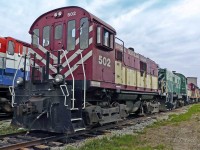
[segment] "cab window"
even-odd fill
[[[109,47],[109,48],[113,48],[113,34],[111,34],[108,30],[104,29],[103,40],[103,45]]]
[[[108,47],[109,47],[109,33],[110,32],[106,31],[104,33],[104,45]]]
[[[57,25],[55,28],[55,32],[54,39],[58,40],[62,38],[62,25]]]
[[[110,31],[106,29],[103,27],[98,26],[96,32],[97,37],[96,41],[97,45],[105,49],[109,50],[113,50],[114,46],[114,34]]]
[[[10,55],[14,55],[14,42],[13,41],[9,41],[8,44],[8,54]]]
[[[49,46],[50,42],[50,26],[45,26],[43,29],[43,45],[44,47]]]
[[[76,33],[75,28],[75,20],[72,20],[68,22],[67,29],[67,50],[70,50],[68,51],[73,50],[75,49],[75,37]]]
[[[101,44],[101,27],[97,27],[97,44]]]
[[[80,22],[80,49],[84,49],[88,48],[88,44],[89,34],[89,25],[88,18],[82,18]]]
[[[33,32],[32,38],[32,42],[33,46],[37,47],[39,44],[39,29],[34,29]]]

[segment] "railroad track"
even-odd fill
[[[116,123],[106,125],[95,128],[90,129],[83,131],[77,132],[69,135],[65,134],[58,134],[45,132],[39,131],[30,131],[30,133],[25,132],[10,134],[4,135],[0,135],[0,150],[10,150],[26,148],[31,148],[44,149],[48,149],[48,147],[55,147],[64,145],[67,142],[75,142],[84,139],[88,137],[95,137],[98,135],[106,134],[106,133],[110,132],[107,130],[112,129],[122,129],[130,125],[135,125],[140,123],[146,121],[152,117],[154,117],[154,115],[146,115],[148,116],[138,117],[134,116],[130,117],[125,120],[120,121]],[[178,109],[174,110],[172,111],[174,112],[178,110]]]
[[[0,137],[0,150],[11,150],[24,148],[28,148],[33,147],[31,148],[37,147],[37,149],[41,149],[39,148],[42,144],[42,148],[46,147],[57,146],[58,143],[55,142],[61,140],[67,142],[65,141],[71,142],[69,141],[74,141],[87,138],[88,137],[94,137],[101,134],[105,134],[107,129],[117,128],[116,129],[122,128],[131,124],[136,124],[140,121],[144,120],[144,118],[129,118],[129,119],[121,121],[116,124],[116,123],[106,125],[95,128],[90,129],[83,131],[77,132],[69,135],[65,134],[47,133],[48,132],[36,131],[30,131],[27,135],[27,132],[16,133],[12,134],[2,135]],[[64,145],[64,143],[60,143],[59,145]]]

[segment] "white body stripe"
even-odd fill
[[[79,50],[76,51],[72,56],[68,58],[68,61],[69,63],[73,60],[78,56],[79,52],[81,52],[83,51],[79,49]],[[67,62],[66,60],[63,64],[63,67],[66,67],[67,66]]]
[[[44,64],[46,64],[46,60],[43,58],[37,53],[36,54],[36,58],[40,60],[42,60],[40,61]],[[57,72],[56,68],[50,64],[49,65],[50,69],[55,73]],[[34,64],[32,62],[31,60],[31,64]],[[33,53],[32,52],[32,54],[33,54]],[[54,57],[55,57],[55,56],[54,55]],[[38,64],[37,63],[37,65],[38,65]]]
[[[76,45],[78,45],[80,40],[79,39],[78,37],[76,40]]]
[[[91,32],[93,30],[93,26],[92,24],[89,28],[89,32]]]
[[[92,49],[90,52],[86,54],[83,58],[83,62],[84,62],[89,58],[92,56]],[[80,60],[72,67],[71,68],[72,72],[76,70],[78,67],[80,63],[81,65],[81,60]],[[70,75],[70,71],[69,70],[64,74],[66,78],[68,76]]]
[[[89,45],[92,44],[93,40],[93,38],[90,38],[89,41]]]

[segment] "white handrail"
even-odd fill
[[[81,57],[82,66],[84,78],[84,105],[82,109],[85,109],[86,97],[86,77],[85,70],[84,66],[82,53],[80,53]]]
[[[60,85],[61,90],[64,96],[65,96],[64,105],[64,106],[68,106],[66,103],[66,96],[70,96],[69,95],[69,92],[66,85]],[[67,92],[67,95],[65,93],[62,87],[65,87]]]
[[[74,109],[74,103],[75,99],[74,94],[74,89],[75,85],[74,78],[70,65],[68,59],[67,59],[65,51],[62,49],[60,50],[63,51],[65,59],[66,59],[67,64],[70,71],[70,73],[72,77],[72,101],[73,101],[72,105],[72,109]]]
[[[13,78],[13,81],[12,86],[9,86],[9,90],[12,96],[12,99],[11,106],[14,107],[15,102],[14,104],[15,99],[15,95],[14,86],[16,76],[19,69],[19,65],[20,66],[23,55],[21,55],[19,63],[17,69]]]

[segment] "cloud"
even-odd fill
[[[11,1],[13,0],[1,0],[0,5],[1,5],[0,14],[0,23],[1,21],[0,28],[0,35],[3,36],[10,36],[23,40],[27,42],[30,42],[30,36],[28,33],[30,27],[34,20],[42,14],[52,9],[54,9],[58,7],[61,7],[66,5],[66,1],[64,0],[55,1],[53,0],[43,0],[41,1],[37,0],[33,1],[23,0],[19,0],[16,2]]]
[[[200,39],[200,32],[199,28],[200,24],[200,10],[198,9],[200,5],[200,1],[190,1],[186,0],[184,1],[177,1],[174,3],[169,4],[165,7],[155,8],[157,9],[151,9],[158,1],[149,2],[141,4],[138,8],[133,6],[132,11],[128,12],[124,15],[120,15],[117,17],[112,19],[111,22],[118,32],[118,36],[122,38],[125,42],[128,48],[130,46],[135,48],[136,52],[140,53],[156,61],[162,67],[168,68],[170,70],[175,70],[188,76],[198,76],[200,81],[200,71],[198,71],[200,67],[199,63],[200,61],[199,45]]]
[[[200,0],[178,0],[174,1],[146,0],[135,1],[129,0],[125,1],[115,0],[107,0],[103,1],[99,0],[61,0],[57,1],[51,0],[41,0],[43,1],[35,0],[36,1],[20,0],[14,2],[10,0],[1,0],[0,19],[0,36],[12,36],[28,42],[30,42],[30,36],[28,32],[31,25],[37,17],[50,10],[71,5],[79,6],[84,8],[96,16],[113,26],[117,32],[117,36],[125,42],[126,47],[131,47],[135,48],[135,51],[145,56],[150,58],[156,62],[162,67],[167,68],[170,70],[175,70],[188,76],[196,76],[200,79],[200,54],[199,50],[200,36],[200,32],[199,28],[200,24]]]

